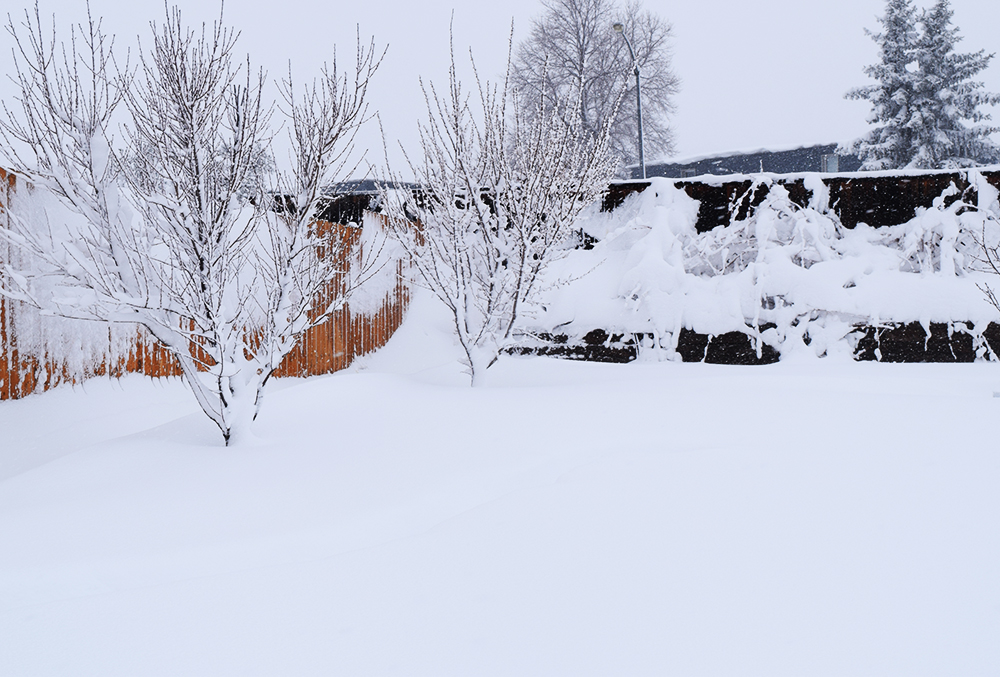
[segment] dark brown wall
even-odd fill
[[[830,206],[845,228],[853,228],[861,222],[876,228],[904,223],[914,217],[918,208],[928,208],[953,183],[967,201],[974,203],[977,197],[975,189],[969,182],[964,171],[892,176],[867,176],[860,174],[849,176],[826,175],[821,179],[830,191]],[[701,203],[696,228],[699,233],[746,218],[765,198],[770,190],[767,183],[754,184],[753,180],[741,177],[737,180],[708,183],[688,180],[673,181],[674,185]],[[620,205],[628,195],[639,192],[652,185],[647,181],[632,181],[612,184],[605,195],[602,207],[607,212]],[[792,201],[801,206],[807,206],[812,193],[805,187],[803,178],[777,178],[772,183],[786,187]],[[1000,189],[1000,171],[983,171],[983,175],[991,185]],[[944,202],[948,204],[960,198],[954,195]]]

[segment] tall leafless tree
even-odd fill
[[[611,30],[615,23],[622,23],[641,71],[644,138],[646,156],[666,156],[674,153],[674,135],[669,120],[674,110],[674,98],[681,84],[671,65],[672,26],[659,16],[643,8],[638,0],[622,5],[616,0],[542,0],[544,12],[532,22],[530,36],[517,47],[512,75],[513,82],[522,93],[521,102],[523,113],[529,115],[536,109],[543,94],[550,100],[570,100],[579,92],[580,130],[595,136],[606,124],[611,126],[611,147],[623,162],[636,162],[639,156],[638,147],[634,66],[624,41]],[[618,105],[618,94],[624,85],[626,92]]]
[[[265,75],[234,59],[238,34],[219,21],[196,32],[184,26],[179,9],[168,7],[164,23],[154,26],[151,47],[140,52],[138,69],[113,72],[112,41],[94,19],[73,29],[68,46],[47,35],[37,9],[19,26],[9,20],[8,29],[19,47],[16,81],[20,86],[20,115],[6,109],[1,125],[4,152],[36,193],[53,194],[74,219],[39,221],[25,193],[12,203],[10,225],[0,232],[31,264],[11,272],[5,294],[61,317],[142,324],[176,357],[199,404],[229,443],[255,419],[267,380],[304,331],[324,320],[345,300],[358,276],[347,271],[352,243],[315,228],[314,217],[327,196],[322,191],[344,167],[358,126],[366,119],[366,89],[381,60],[371,45],[359,45],[353,70],[340,76],[335,65],[300,96],[289,77],[282,86],[290,122],[293,165],[276,188],[284,197],[280,215],[268,210],[266,197],[276,192],[259,185],[254,202],[241,199],[259,166],[261,148],[269,143],[271,109],[262,102]],[[124,138],[117,143],[111,131],[120,119]],[[319,290],[335,288],[318,307]]]
[[[418,200],[407,201],[385,187],[382,194],[392,232],[406,251],[421,283],[449,308],[473,386],[482,383],[486,370],[511,341],[519,320],[536,297],[548,264],[570,250],[575,219],[605,190],[618,162],[609,148],[610,124],[597,129],[595,135],[583,129],[580,117],[569,114],[579,106],[579,92],[570,101],[542,92],[527,115],[508,79],[498,85],[476,79],[478,87],[471,97],[457,76],[453,49],[447,91],[439,92],[432,84],[424,86],[428,120],[420,126],[422,154],[409,164],[419,186]]]

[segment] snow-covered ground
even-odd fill
[[[95,381],[0,406],[0,675],[547,675],[996,675],[1000,670],[1000,457],[997,446],[1000,368],[996,363],[949,365],[855,363],[846,358],[794,359],[764,368],[646,362],[623,365],[587,364],[536,358],[503,358],[490,372],[487,388],[469,389],[442,315],[420,294],[406,323],[386,348],[350,370],[330,377],[280,383],[269,394],[251,442],[229,450],[180,383],[128,378],[118,384]]]

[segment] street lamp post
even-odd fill
[[[615,23],[612,28],[616,33],[620,34],[624,40],[627,47],[634,66],[634,72],[636,83],[637,112],[639,161],[642,179],[646,179],[646,169],[644,159],[642,116],[641,100],[640,71],[639,65],[630,42],[624,32],[624,26],[620,23]]]

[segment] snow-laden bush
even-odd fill
[[[713,335],[740,330],[753,338],[759,350],[767,342],[787,357],[800,352],[815,355],[854,352],[857,326],[904,322],[971,322],[977,335],[1000,316],[979,288],[991,279],[984,270],[981,242],[1000,243],[1000,210],[995,189],[973,171],[968,176],[979,197],[975,200],[952,187],[906,223],[876,229],[860,223],[855,229],[844,228],[830,206],[828,192],[817,174],[804,178],[812,196],[806,207],[793,203],[786,189],[766,176],[757,177],[750,191],[767,190],[766,196],[749,216],[703,234],[695,231],[699,203],[667,180],[654,179],[650,188],[632,197],[611,214],[591,212],[581,226],[599,241],[592,251],[574,251],[557,273],[576,282],[550,294],[537,321],[540,329],[580,336],[598,326],[612,333],[650,335],[655,339],[645,343],[660,358],[678,358],[675,351],[681,329]]]
[[[791,201],[786,187],[779,185],[769,185],[765,182],[755,182],[746,197],[752,198],[754,192],[765,187],[769,192],[751,218],[738,221],[727,227],[716,229],[702,237],[691,238],[685,247],[685,267],[688,272],[700,275],[717,275],[742,271],[751,263],[758,262],[765,250],[779,247],[797,265],[808,268],[814,263],[831,259],[836,255],[830,245],[838,236],[839,225],[825,213],[825,207],[819,207],[815,199],[809,207],[803,208]],[[822,193],[822,205],[826,204],[826,193]],[[817,181],[821,190],[826,191],[821,181]]]

